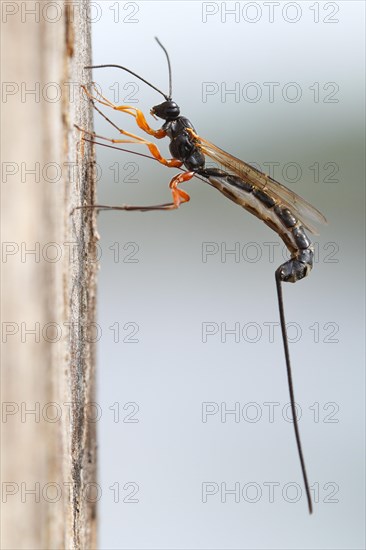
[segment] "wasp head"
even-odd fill
[[[173,120],[179,117],[180,112],[180,108],[173,100],[168,100],[158,105],[153,107],[150,111],[152,116],[156,116],[162,119],[167,120]]]

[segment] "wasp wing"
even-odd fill
[[[249,164],[233,156],[201,137],[197,136],[197,140],[196,145],[203,153],[244,180],[267,192],[278,202],[289,208],[292,212],[311,233],[318,234],[317,229],[313,226],[313,222],[326,225],[327,221],[323,214],[304,199],[283,185]]]

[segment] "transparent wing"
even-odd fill
[[[233,156],[219,148],[215,145],[204,139],[199,136],[194,136],[197,140],[196,145],[203,153],[231,171],[233,173],[246,181],[267,192],[277,201],[288,207],[291,211],[309,231],[316,235],[318,233],[313,223],[326,225],[327,221],[323,214],[304,199],[280,183],[256,169],[256,168]]]

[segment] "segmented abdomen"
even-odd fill
[[[288,208],[272,198],[270,194],[237,176],[215,169],[205,169],[199,174],[207,179],[210,184],[234,202],[240,205],[265,223],[279,235],[291,253],[291,266],[288,261],[280,267],[287,268],[288,273],[284,273],[282,281],[294,282],[308,275],[313,265],[313,247],[301,223]]]

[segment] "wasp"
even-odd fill
[[[96,143],[95,137],[114,144],[125,143],[145,145],[149,150],[151,156],[129,151],[142,156],[147,156],[168,167],[180,169],[179,173],[172,178],[169,185],[173,201],[168,203],[146,206],[123,205],[119,206],[97,205],[86,205],[79,208],[96,208],[100,210],[148,211],[159,210],[174,210],[190,200],[190,195],[179,186],[196,176],[215,188],[228,198],[261,220],[279,235],[290,252],[290,259],[277,268],[275,276],[281,328],[285,357],[292,415],[296,441],[308,505],[309,513],[313,511],[312,502],[298,425],[283,301],[282,282],[295,283],[308,275],[312,269],[314,258],[314,248],[307,233],[318,234],[314,224],[327,224],[326,218],[305,200],[282,184],[245,162],[229,154],[198,134],[190,120],[181,114],[180,107],[172,98],[172,75],[170,59],[167,51],[160,41],[156,38],[167,59],[169,75],[169,92],[166,94],[142,77],[126,67],[112,64],[88,66],[84,69],[117,68],[129,73],[152,88],[164,97],[164,101],[152,107],[149,113],[155,118],[164,121],[159,129],[151,128],[141,110],[129,105],[115,105],[95,89],[95,95],[89,92],[86,86],[81,86],[92,103],[95,110],[122,135],[124,139],[112,139],[82,130],[83,139]],[[138,127],[147,134],[158,140],[168,137],[171,159],[165,159],[154,142],[121,129],[97,107],[96,103],[106,106],[134,117]],[[206,166],[206,157],[213,160],[220,168]],[[89,134],[90,141],[84,136]],[[115,147],[123,151],[127,150]]]

